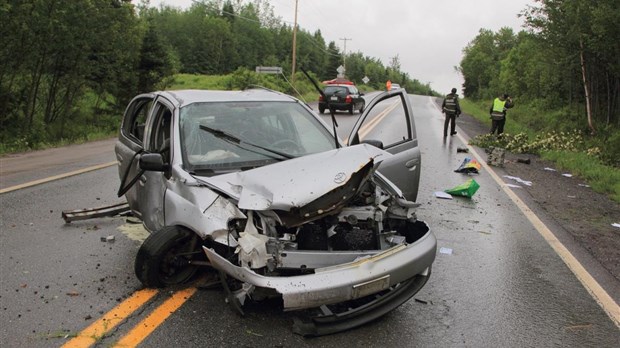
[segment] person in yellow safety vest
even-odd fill
[[[497,134],[500,135],[503,133],[506,119],[506,110],[514,106],[514,102],[508,94],[504,93],[502,96],[495,98],[492,105],[490,109],[490,116],[492,123],[490,134],[494,134],[497,130]]]
[[[391,89],[392,84],[390,80],[389,79],[386,83],[386,90],[388,91],[392,90]]]
[[[460,106],[458,100],[458,94],[456,94],[457,90],[456,88],[452,88],[451,93],[447,95],[443,101],[442,106],[442,111],[445,115],[444,127],[443,134],[444,137],[448,137],[447,136],[448,125],[450,124],[450,136],[457,134],[455,127],[455,123],[456,119],[461,113]]]

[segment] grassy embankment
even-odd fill
[[[8,143],[0,143],[0,155],[33,150],[38,150],[111,138],[116,136],[122,115],[101,115],[96,106],[96,98],[92,93],[88,93],[79,101],[80,119],[71,121],[72,126],[66,126],[65,132],[68,136],[60,140],[54,141],[41,140],[34,143],[16,139]],[[307,78],[301,74],[297,75],[296,89],[292,88],[282,76],[272,75],[260,75],[247,70],[241,70],[232,74],[226,75],[202,75],[180,74],[174,76],[171,83],[164,88],[168,90],[191,89],[222,90],[238,90],[253,86],[261,86],[286,93],[308,102],[317,100],[318,94]],[[39,129],[40,134],[44,133],[45,129]]]
[[[614,165],[618,159],[618,152],[614,150],[616,139],[620,136],[617,131],[610,135],[594,137],[584,136],[582,132],[570,130],[571,120],[562,119],[561,111],[545,114],[531,106],[517,104],[514,108],[509,110],[505,130],[508,136],[503,143],[498,144],[495,138],[484,136],[474,139],[475,144],[484,147],[496,144],[506,146],[510,151],[518,153],[537,153],[544,159],[554,162],[558,169],[577,175],[586,180],[591,187],[597,192],[607,194],[615,201],[620,203],[620,168]],[[484,123],[490,123],[488,114],[490,102],[477,102],[465,99],[461,101],[462,110]],[[554,129],[558,132],[542,131],[544,129]]]

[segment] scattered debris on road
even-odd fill
[[[466,157],[460,166],[454,172],[460,173],[471,174],[478,174],[481,167],[480,163],[474,159],[472,159],[468,157]]]
[[[101,242],[114,243],[115,241],[115,237],[114,235],[110,235],[106,237],[101,237]]]
[[[468,148],[464,147],[458,147],[457,149],[457,153],[467,153],[469,152]]]
[[[545,167],[544,170],[546,171],[550,171],[555,172],[556,170],[552,168],[548,167]]]
[[[128,203],[125,202],[117,204],[108,206],[93,208],[89,208],[74,210],[67,210],[62,212],[61,216],[65,221],[67,223],[74,221],[90,219],[100,217],[109,217],[119,215],[130,211]]]
[[[439,251],[442,254],[452,255],[453,251],[453,249],[444,247],[441,247]]]
[[[518,177],[511,176],[505,175],[504,176],[505,178],[516,181],[527,186],[532,186],[532,182],[530,181],[524,180]]]
[[[612,223],[611,225],[614,227],[620,228],[620,223]]]
[[[437,198],[444,199],[453,199],[452,195],[449,194],[445,192],[441,191],[438,191],[434,192],[434,194]]]
[[[487,163],[492,166],[501,167],[505,166],[504,165],[505,159],[505,154],[506,150],[502,148],[494,147],[490,147],[488,150]]]
[[[458,196],[462,196],[470,198],[476,193],[480,186],[474,179],[470,179],[462,184],[452,188],[444,191],[449,194]]]
[[[561,175],[565,177],[571,178],[573,175],[568,173],[564,173],[564,174]]]

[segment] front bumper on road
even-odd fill
[[[332,304],[359,298],[379,292],[418,275],[427,276],[436,254],[436,238],[430,230],[422,238],[409,245],[401,244],[374,255],[359,259],[355,261],[338,265],[316,269],[314,274],[284,277],[271,277],[259,275],[250,269],[234,265],[211,249],[204,247],[203,248],[212,265],[226,274],[246,283],[259,287],[273,289],[282,295],[285,310],[293,310],[316,307],[327,304]]]

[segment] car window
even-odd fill
[[[391,147],[411,139],[409,116],[404,106],[405,104],[400,95],[395,95],[380,102],[374,107],[372,111],[364,120],[359,130],[360,141],[369,140],[378,140],[382,141],[385,149],[389,149]]]
[[[126,136],[138,144],[142,145],[144,141],[145,129],[147,118],[153,102],[152,97],[144,97],[133,101],[127,108],[123,121],[121,132]]]
[[[352,86],[350,87],[349,88],[349,93],[352,94],[358,94],[358,91],[356,87]]]
[[[220,130],[245,142],[276,150],[294,156],[300,156],[325,151],[335,147],[333,136],[314,115],[298,103],[292,102],[218,102],[216,103],[195,103],[182,108],[180,112],[181,139],[182,151],[186,168],[191,171],[195,168],[218,170],[229,170],[266,164],[274,161],[273,156],[241,148],[200,128],[203,125],[216,130]]]
[[[161,153],[164,158],[164,163],[170,163],[170,146],[172,111],[163,104],[157,103],[154,110],[153,130],[150,135],[151,138],[147,150],[154,153]]]
[[[348,94],[348,90],[346,87],[342,86],[328,86],[324,89],[324,93],[327,94],[342,94],[344,95]]]

